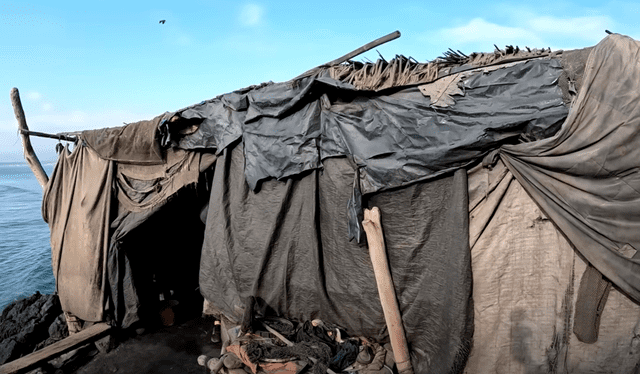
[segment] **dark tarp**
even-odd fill
[[[201,173],[215,162],[215,156],[180,150],[168,149],[166,157],[166,163],[161,165],[145,166],[122,164],[117,165],[114,186],[118,200],[117,211],[111,225],[111,235],[108,254],[108,276],[115,321],[125,329],[141,318],[141,304],[150,304],[140,301],[153,299],[158,295],[152,295],[151,273],[158,271],[167,255],[166,247],[170,247],[169,252],[182,253],[182,258],[187,257],[190,239],[198,235],[193,230],[202,232],[202,228],[195,228],[191,222],[194,218],[199,220],[199,216],[191,211],[201,209],[195,199],[182,201],[185,206],[183,210],[176,210],[171,216],[177,219],[158,221],[153,218],[177,192],[185,186],[197,184]],[[138,238],[127,245],[127,236],[142,225],[154,225],[152,237],[148,236]],[[181,261],[174,259],[175,271],[187,273],[197,271],[197,267],[190,270],[180,266]],[[201,243],[201,237],[198,244],[198,251]],[[182,240],[182,244],[174,242]],[[192,237],[182,238],[186,235]]]
[[[114,163],[100,158],[92,149],[78,145],[71,154],[67,148],[63,149],[44,192],[42,210],[44,220],[49,224],[51,235],[52,265],[62,309],[72,313],[83,320],[95,322],[103,321],[106,290],[108,286],[106,276],[107,247],[109,238],[109,226],[114,168]]]
[[[178,112],[182,118],[203,120],[197,131],[180,139],[174,138],[177,145],[185,149],[208,148],[220,152],[235,140],[243,138],[246,165],[243,172],[250,187],[255,190],[260,181],[271,178],[283,178],[321,167],[321,161],[329,157],[352,155],[361,168],[360,183],[364,194],[405,185],[451,171],[469,164],[489,150],[509,141],[513,142],[524,132],[537,139],[555,132],[567,114],[557,82],[563,68],[557,59],[533,59],[489,72],[479,72],[460,82],[465,95],[457,98],[453,106],[442,108],[431,108],[429,99],[423,96],[417,86],[391,89],[379,92],[357,91],[353,86],[324,76],[262,86],[221,96]]]
[[[160,164],[164,163],[163,155],[157,136],[157,131],[161,122],[169,117],[169,114],[164,114],[147,121],[141,121],[120,127],[82,131],[82,138],[86,145],[90,147],[104,159],[117,161],[123,163],[148,164]]]
[[[640,248],[640,102],[640,60],[640,43],[628,37],[615,34],[608,36],[595,47],[589,57],[585,70],[582,87],[561,130],[553,137],[535,142],[501,147],[499,154],[501,158],[530,195],[584,257],[606,277],[636,300],[640,302],[640,260],[626,257],[620,252],[626,245],[636,249]]]
[[[366,245],[347,241],[346,208],[352,189],[354,170],[347,158],[325,159],[323,171],[313,170],[283,181],[270,180],[263,183],[259,193],[252,192],[244,177],[244,153],[241,143],[234,147],[227,147],[217,161],[212,187],[200,268],[201,293],[224,315],[237,322],[241,320],[245,298],[253,295],[262,299],[282,316],[297,320],[320,319],[343,326],[352,335],[387,339],[386,326],[370,259]],[[407,187],[371,195],[368,205],[380,208],[390,266],[408,340],[415,372],[447,373],[464,366],[470,345],[472,331],[471,274],[468,241],[468,213],[466,172],[461,170],[453,176],[443,176],[428,183],[417,183]]]

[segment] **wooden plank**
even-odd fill
[[[105,323],[98,323],[49,346],[1,366],[0,367],[0,374],[8,374],[19,373],[37,367],[37,365],[50,360],[57,356],[72,350],[80,346],[88,343],[106,334],[107,331],[112,327]]]

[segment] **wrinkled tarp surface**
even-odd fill
[[[578,289],[586,264],[503,164],[500,160],[493,170],[475,168],[469,171],[469,225],[473,275],[474,323],[474,344],[464,373],[483,373],[632,373],[640,360],[640,306],[616,289],[612,287],[600,324],[598,341],[592,344],[581,343],[572,332],[575,321],[573,315],[577,307]],[[631,250],[624,255],[630,256],[635,251]]]
[[[66,149],[61,153],[43,198],[43,218],[50,224],[53,268],[58,291],[63,309],[86,321],[103,321],[105,308],[113,308],[113,316],[121,326],[126,327],[139,319],[139,292],[149,292],[148,287],[138,290],[133,280],[129,256],[121,250],[123,238],[160,210],[170,198],[185,186],[197,183],[201,172],[215,162],[215,156],[180,150],[166,149],[166,160],[157,165],[135,165],[102,159],[90,146],[78,145],[71,154]],[[89,144],[85,138],[96,139],[105,134],[102,130],[82,132],[81,138],[85,144]],[[129,125],[133,128],[158,126],[158,118],[152,121]],[[149,247],[141,245],[138,249],[149,257]],[[112,197],[117,199],[117,209],[112,209]],[[128,163],[133,152],[123,155]]]
[[[313,170],[284,181],[270,180],[263,183],[259,193],[254,193],[244,179],[244,153],[240,144],[226,148],[218,158],[213,181],[200,269],[201,294],[218,310],[233,321],[241,321],[245,297],[258,296],[282,316],[297,320],[320,319],[343,326],[352,335],[389,339],[371,262],[366,245],[347,241],[345,205],[350,197],[355,171],[346,158],[326,159],[323,171]],[[444,176],[428,183],[417,183],[407,187],[371,195],[368,205],[380,207],[383,228],[390,267],[411,352],[412,362],[417,373],[448,373],[463,366],[469,349],[472,329],[471,280],[470,256],[468,244],[468,214],[466,172],[461,170],[452,176]]]
[[[160,164],[164,163],[163,156],[156,134],[160,123],[168,117],[168,113],[147,121],[141,121],[129,124],[125,126],[119,127],[82,131],[82,138],[87,146],[91,148],[100,155],[100,157],[106,160],[112,160],[124,163],[147,164]]]
[[[143,270],[159,262],[151,258],[161,257],[160,248],[164,246],[156,242],[156,238],[144,238],[136,240],[134,245],[126,245],[125,237],[157,214],[174,195],[183,187],[197,183],[201,172],[215,162],[215,156],[180,150],[168,149],[166,153],[166,163],[161,165],[144,165],[118,164],[116,170],[114,181],[114,187],[118,202],[117,213],[110,226],[111,232],[108,254],[108,276],[115,321],[125,329],[141,318],[141,294],[148,293],[150,287],[144,276],[150,269]],[[178,222],[174,222],[170,230],[177,230],[173,236],[162,230],[157,230],[157,237],[166,243],[186,235],[196,236],[188,229],[178,230],[183,222],[190,222],[192,216],[178,218]],[[182,246],[176,245],[172,249],[180,248],[185,256],[188,239],[179,239],[184,242]],[[131,261],[139,263],[137,278],[133,274]],[[195,201],[185,200],[184,204],[196,205]],[[186,216],[188,208],[178,213]],[[176,269],[187,271],[176,264]],[[159,222],[153,222],[160,228]],[[198,210],[199,206],[191,207]],[[146,278],[151,279],[151,274]]]
[[[52,265],[62,309],[70,312],[83,320],[97,322],[103,320],[107,284],[106,273],[107,249],[109,237],[109,226],[114,168],[114,162],[102,159],[92,149],[79,145],[71,153],[65,147],[60,154],[53,172],[44,192],[42,210],[44,220],[49,224],[51,235]]]
[[[535,142],[502,146],[499,156],[533,199],[583,256],[606,277],[636,300],[640,302],[640,260],[628,258],[620,252],[624,246],[640,249],[640,171],[637,164],[640,159],[640,60],[640,43],[628,37],[615,34],[606,37],[592,51],[586,65],[582,87],[561,130],[552,137]]]
[[[555,132],[567,114],[557,82],[563,68],[557,59],[534,59],[486,73],[480,72],[459,82],[465,96],[456,97],[455,104],[445,108],[433,108],[417,86],[396,88],[378,92],[358,91],[351,85],[332,79],[328,75],[275,84],[269,84],[224,95],[178,112],[182,118],[203,120],[197,131],[176,141],[178,146],[185,149],[208,148],[220,151],[242,137],[246,165],[243,171],[250,187],[255,190],[260,181],[271,178],[283,178],[321,167],[322,160],[332,157],[352,155],[360,167],[360,185],[363,195],[405,185],[466,166],[490,150],[525,133],[537,139]]]

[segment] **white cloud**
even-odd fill
[[[446,40],[449,44],[460,45],[478,44],[479,43],[488,44],[489,40],[492,44],[503,45],[509,44],[513,45],[517,44],[520,45],[539,46],[545,43],[539,38],[535,33],[524,28],[504,26],[488,22],[481,18],[475,18],[465,25],[457,27],[441,29],[438,33],[438,37],[442,40]]]
[[[257,4],[247,4],[242,7],[240,12],[239,19],[240,23],[245,26],[256,26],[262,23],[265,11],[263,7]]]
[[[537,33],[560,38],[570,38],[593,42],[597,42],[604,37],[604,30],[613,28],[613,22],[608,16],[595,16],[568,18],[559,18],[547,16],[539,16],[528,21],[528,28]]]
[[[43,96],[38,92],[32,91],[27,93],[26,97],[31,100],[38,100]]]
[[[42,104],[42,108],[44,111],[48,111],[52,110],[53,107],[51,103],[46,102]]]

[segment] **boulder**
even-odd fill
[[[55,338],[59,341],[63,337],[66,326],[53,325],[61,318],[62,310],[57,295],[44,295],[37,293],[25,299],[14,301],[5,308],[0,316],[0,365],[33,352],[37,348],[41,347],[44,341],[57,341],[51,338],[50,330],[56,334]]]

